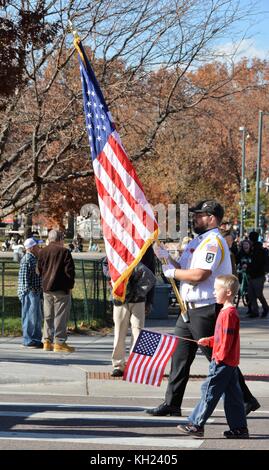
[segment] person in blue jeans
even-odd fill
[[[28,238],[24,243],[24,248],[26,249],[26,253],[21,260],[19,272],[18,285],[18,296],[21,302],[22,331],[23,333],[23,344],[25,347],[36,348],[43,348],[43,344],[41,340],[42,336],[42,322],[41,299],[42,288],[41,287],[41,276],[36,272],[37,258],[39,250],[39,241],[33,238]]]
[[[223,304],[215,325],[214,336],[205,338],[200,338],[197,343],[202,346],[208,346],[213,347],[212,358],[209,368],[209,374],[201,388],[201,398],[189,417],[189,424],[185,425],[179,425],[178,428],[186,434],[201,437],[204,435],[204,425],[213,412],[223,394],[224,398],[224,409],[226,418],[230,429],[224,432],[225,438],[247,438],[249,437],[244,406],[243,395],[239,384],[238,375],[238,367],[240,357],[239,316],[237,311],[233,304],[233,299],[238,291],[239,283],[237,278],[233,275],[223,275],[217,277],[214,284],[214,291],[217,303]]]

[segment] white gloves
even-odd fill
[[[162,270],[166,278],[174,278],[176,268],[172,265],[170,264],[165,264],[167,265],[162,265]]]
[[[158,259],[163,259],[167,260],[169,256],[169,252],[164,248],[158,244],[156,243],[154,243],[153,248],[154,252]]]

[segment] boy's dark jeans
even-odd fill
[[[232,429],[246,428],[247,425],[242,392],[238,380],[238,371],[237,367],[233,367],[222,363],[217,364],[213,358],[209,366],[209,375],[201,387],[201,398],[189,417],[189,421],[194,424],[199,426],[203,426],[212,414],[222,395],[224,396],[224,408],[228,426]]]

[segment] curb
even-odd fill
[[[87,377],[88,379],[99,380],[123,380],[122,377],[112,377],[110,372],[87,372]],[[245,375],[244,376],[245,380],[250,381],[256,381],[269,382],[269,374],[247,374]],[[191,375],[189,376],[190,380],[203,380],[208,376],[204,374],[200,374],[202,375]],[[166,374],[163,376],[163,380],[168,380],[169,375]]]

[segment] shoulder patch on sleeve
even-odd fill
[[[215,257],[215,253],[208,252],[206,255],[206,262],[211,263],[212,263]]]

